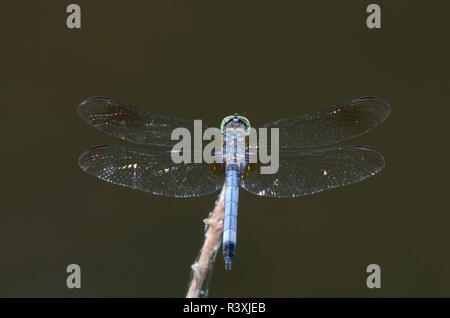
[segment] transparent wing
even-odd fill
[[[329,147],[320,149],[296,150],[284,150],[280,151],[279,163],[279,169],[277,173],[273,174],[260,174],[259,166],[255,166],[244,174],[241,180],[241,187],[250,192],[259,196],[283,198],[288,197],[295,197],[313,194],[319,192],[330,189],[355,183],[373,175],[382,170],[384,166],[384,159],[382,155],[374,149],[366,146],[343,146],[339,147]]]
[[[265,128],[279,128],[279,143],[280,148],[308,148],[317,147],[335,144],[342,141],[347,140],[367,132],[383,122],[389,115],[391,111],[389,104],[382,100],[376,97],[361,97],[314,113],[286,119],[277,120],[264,125]]]
[[[192,197],[210,194],[221,188],[224,182],[224,178],[214,172],[214,170],[206,164],[201,163],[179,164],[175,164],[172,160],[170,150],[145,148],[131,146],[109,145],[103,145],[90,148],[80,155],[78,162],[80,167],[85,171],[92,175],[109,182],[158,195],[173,197]]]
[[[176,128],[181,127],[186,128],[193,132],[194,122],[175,117],[162,115],[119,101],[106,97],[90,97],[82,102],[77,108],[77,112],[82,119],[90,125],[107,134],[133,143],[146,145],[171,147],[179,141],[172,141],[171,138],[172,131]],[[204,129],[208,128],[203,124]]]

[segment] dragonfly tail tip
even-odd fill
[[[229,260],[225,260],[225,269],[227,270],[231,270],[231,263],[232,265],[231,259],[227,259]]]

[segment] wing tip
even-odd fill
[[[77,112],[80,117],[84,118],[84,107],[86,107],[95,102],[100,102],[110,104],[112,99],[108,97],[104,96],[92,96],[85,99],[78,105],[77,106]]]
[[[385,100],[377,96],[363,96],[361,97],[356,98],[352,100],[351,99],[351,103],[363,102],[370,101],[375,101],[385,107],[385,109],[383,113],[384,115],[381,121],[383,121],[388,117],[389,117],[392,111],[392,109],[389,103]]]
[[[375,173],[375,174],[381,171],[385,168],[386,164],[385,158],[384,158],[383,154],[373,147],[364,145],[355,145],[354,148],[358,150],[361,150],[369,152],[376,156],[377,156],[381,163],[380,167],[379,168]]]
[[[88,168],[84,163],[85,158],[94,151],[97,151],[110,149],[110,146],[106,144],[102,145],[97,145],[89,148],[83,152],[82,152],[78,158],[77,162],[79,166],[82,170],[87,171],[88,169]]]

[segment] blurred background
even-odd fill
[[[382,29],[368,29],[366,7],[373,1],[233,1],[225,3],[206,1],[75,1],[81,8],[81,30],[66,28],[66,7],[74,1],[0,1],[0,77],[1,129],[3,137],[0,230],[0,297],[185,297],[191,266],[203,241],[203,220],[213,207],[217,194],[191,199],[163,198],[105,183],[81,171],[76,158],[91,145],[122,142],[87,126],[76,114],[76,105],[91,95],[109,96],[160,113],[219,125],[223,117],[234,112],[245,113],[255,127],[276,119],[308,113],[360,96],[376,95],[391,103],[392,114],[380,127],[347,143],[375,146],[386,158],[386,168],[381,173],[358,184],[298,199],[263,199],[241,190],[239,207],[237,252],[232,271],[225,271],[222,257],[219,253],[210,284],[210,297],[450,297],[449,211],[447,207],[448,183],[449,59],[450,1],[376,1],[381,7]],[[82,289],[70,290],[66,287],[66,266],[73,263],[82,266]],[[381,289],[371,290],[366,287],[366,267],[371,263],[381,265]]]

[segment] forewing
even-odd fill
[[[383,156],[374,149],[366,146],[344,146],[340,147],[330,147],[319,149],[293,150],[280,150],[279,165],[278,173],[272,174],[261,174],[257,165],[244,174],[241,180],[241,186],[246,190],[259,196],[283,198],[288,197],[297,197],[312,194],[330,189],[355,183],[373,175],[382,170],[385,164]]]
[[[277,120],[264,125],[265,128],[279,128],[279,142],[280,148],[310,148],[331,145],[344,141],[365,133],[377,126],[387,118],[391,111],[389,104],[377,97],[361,97],[328,108],[314,113],[286,119]]]
[[[173,147],[172,146],[179,141],[171,141],[171,135],[173,130],[180,127],[189,129],[193,134],[194,120],[190,121],[175,117],[157,114],[136,106],[106,97],[90,97],[82,102],[77,108],[77,112],[82,119],[90,125],[99,130],[107,134],[133,143],[145,145]],[[208,128],[203,124],[204,129]]]
[[[85,171],[92,175],[109,182],[158,195],[173,197],[193,197],[210,194],[221,188],[225,180],[218,175],[207,164],[201,163],[175,164],[172,159],[170,150],[135,147],[136,146],[104,145],[90,148],[83,153],[79,158],[78,162],[80,167]]]

